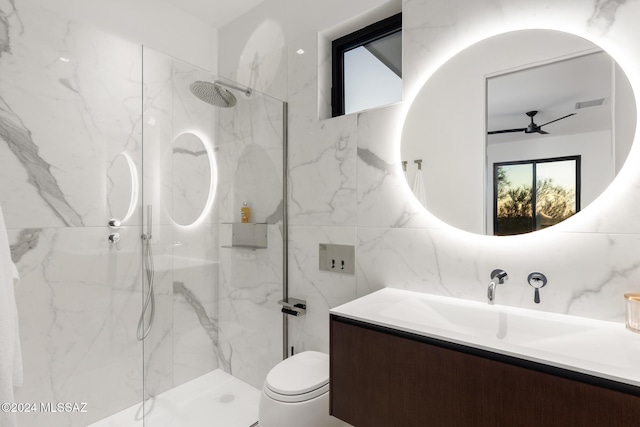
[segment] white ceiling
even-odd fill
[[[216,28],[222,27],[263,2],[263,0],[164,0],[179,9],[200,19]]]
[[[545,126],[544,130],[555,136],[611,129],[611,59],[606,53],[602,52],[508,74],[489,79],[487,106],[487,130],[523,128],[529,124],[530,120],[525,113],[532,110],[538,110],[533,122],[540,125],[571,113],[577,113],[576,115]],[[263,2],[265,0],[162,0],[187,13],[217,28],[223,27]],[[488,143],[506,142],[543,136],[539,134],[508,133],[490,136]],[[604,105],[575,111],[575,103],[594,100],[600,98],[606,98]]]
[[[525,113],[534,110],[539,111],[533,120],[538,126],[572,113],[577,114],[541,128],[554,136],[590,132],[611,129],[612,71],[612,58],[604,52],[600,52],[524,70],[488,79],[487,88],[487,130],[492,131],[504,129],[525,128],[531,122]],[[528,139],[542,136],[538,134],[526,134],[522,132],[491,135],[488,141],[492,143]],[[575,103],[594,100],[605,97],[604,105],[576,110]]]

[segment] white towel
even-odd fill
[[[425,207],[427,206],[426,201],[425,187],[423,180],[422,170],[420,169],[416,171],[412,188],[413,193],[419,202]]]
[[[11,259],[9,243],[3,216],[0,208],[0,403],[14,402],[14,389],[22,385],[22,367],[21,350],[18,329],[18,314],[15,300],[14,287],[19,279],[17,270]],[[13,427],[17,425],[15,413],[0,411],[0,427]]]

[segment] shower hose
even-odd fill
[[[148,290],[138,324],[137,331],[137,339],[142,342],[148,335],[152,327],[155,313],[154,279],[154,267],[150,239],[151,241],[151,232],[143,233],[141,237],[143,241],[144,253],[143,253],[145,273],[148,286]],[[148,310],[150,310],[149,317],[149,321],[145,330],[144,325],[144,320]]]

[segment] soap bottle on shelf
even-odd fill
[[[249,209],[248,204],[245,200],[241,209],[241,222],[244,223],[248,223],[250,219],[250,207]]]

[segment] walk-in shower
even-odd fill
[[[282,360],[283,318],[278,303],[285,291],[286,216],[285,211],[286,103],[157,52],[68,21],[23,0],[19,14],[12,11],[12,2],[0,3],[1,26],[7,26],[9,47],[0,54],[0,195],[13,259],[22,279],[15,289],[25,378],[14,397],[16,402],[52,402],[87,403],[83,412],[25,412],[16,414],[18,427],[154,426],[248,426],[257,420],[258,392],[269,369]],[[232,234],[240,228],[240,209],[245,201],[251,206],[253,223],[244,225],[265,231],[265,241],[253,246],[234,244]]]
[[[247,427],[256,421],[260,389],[268,370],[281,359],[283,317],[276,302],[283,296],[284,274],[283,198],[284,172],[285,104],[256,91],[218,79],[209,73],[145,47],[143,54],[143,85],[148,96],[144,99],[142,163],[143,179],[141,205],[153,207],[154,217],[143,216],[142,258],[144,266],[143,308],[144,330],[144,422],[146,427],[199,426],[206,420],[214,420],[213,425]],[[265,227],[267,244],[236,246],[233,237],[241,226]],[[252,208],[252,224],[240,223],[240,209],[246,201]],[[156,268],[151,272],[145,261],[152,258]]]

